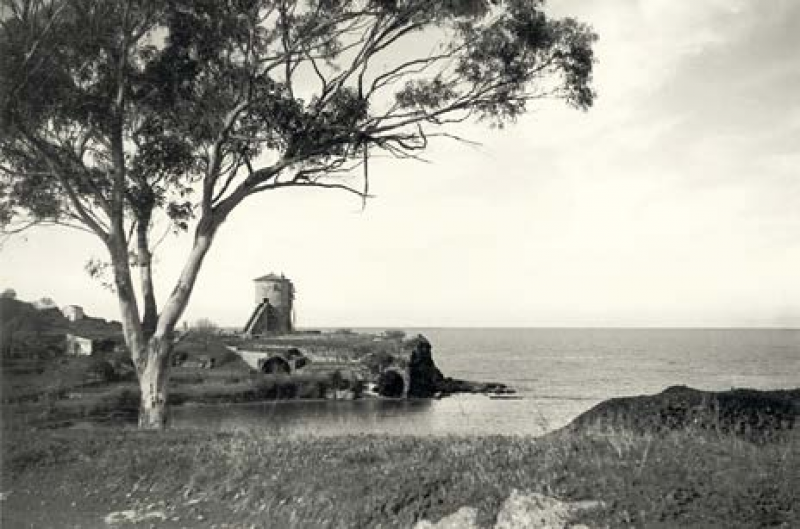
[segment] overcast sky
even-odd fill
[[[335,192],[279,192],[258,197],[233,215],[221,231],[204,267],[185,318],[208,317],[224,325],[243,325],[253,306],[252,278],[271,271],[284,273],[296,283],[298,324],[308,326],[800,326],[800,58],[800,1],[552,0],[548,11],[588,21],[599,35],[595,83],[599,98],[588,114],[553,104],[542,105],[504,131],[471,126],[460,131],[483,143],[480,147],[440,142],[426,154],[432,163],[379,162],[372,165],[371,189],[377,196],[362,213],[358,199]],[[51,296],[58,304],[82,304],[90,314],[116,318],[117,302],[83,271],[88,257],[102,257],[102,247],[89,236],[66,230],[36,230],[6,243],[0,255],[0,287],[14,287],[22,300]],[[157,280],[162,298],[169,291],[187,250],[187,240],[169,239],[159,248]]]

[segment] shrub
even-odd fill
[[[365,381],[357,379],[352,382],[351,387],[355,399],[358,399],[362,397],[365,389]]]
[[[343,376],[340,370],[336,370],[329,375],[330,387],[336,390],[348,389],[350,384],[348,380]]]
[[[368,368],[371,373],[376,375],[379,374],[389,367],[395,365],[396,360],[392,354],[382,350],[372,353],[363,359],[362,363]]]
[[[116,378],[116,374],[114,368],[111,363],[105,360],[93,359],[87,369],[87,375],[92,381],[101,382],[108,382],[112,381]]]

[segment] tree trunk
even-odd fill
[[[169,376],[170,358],[174,343],[173,331],[187,305],[203,261],[211,245],[218,224],[201,221],[196,232],[194,244],[180,277],[157,321],[155,334],[148,340],[146,349],[141,356],[138,372],[141,392],[141,400],[139,414],[139,428],[144,429],[163,429],[167,423],[167,384]]]
[[[187,305],[203,261],[212,243],[216,231],[226,215],[220,215],[216,218],[202,217],[196,229],[194,243],[180,276],[160,315],[155,319],[156,309],[152,289],[151,263],[145,237],[140,238],[140,251],[147,261],[141,276],[145,298],[144,326],[140,316],[136,297],[132,284],[127,249],[127,242],[118,234],[124,231],[118,226],[107,242],[114,268],[115,282],[126,344],[129,348],[139,381],[141,394],[139,417],[139,427],[143,429],[163,429],[167,423],[167,403],[170,356],[174,343],[174,330]]]
[[[144,356],[145,360],[143,369],[138,373],[141,395],[139,415],[139,429],[163,429],[167,423],[167,407],[169,368],[169,360],[173,345],[172,339],[155,336],[149,340]]]
[[[194,243],[185,263],[184,267],[176,284],[159,315],[156,328],[156,336],[171,337],[173,332],[187,305],[204,259],[211,245],[220,221],[215,223],[202,218],[196,231]]]
[[[143,308],[142,325],[145,336],[150,336],[155,332],[158,318],[156,301],[154,291],[152,272],[152,254],[149,247],[148,238],[148,233],[151,216],[151,211],[148,207],[145,211],[140,213],[137,225],[137,265],[139,269],[142,294]]]
[[[110,239],[107,244],[112,261],[116,292],[120,309],[120,315],[126,344],[131,354],[131,358],[135,365],[138,373],[142,371],[143,360],[146,356],[147,343],[143,333],[138,309],[138,305],[131,278],[126,243],[117,236]]]

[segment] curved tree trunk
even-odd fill
[[[203,261],[211,245],[218,223],[205,223],[201,221],[196,233],[194,244],[181,274],[156,323],[155,334],[149,339],[137,366],[141,395],[139,415],[139,427],[143,429],[162,429],[166,426],[168,417],[167,408],[168,386],[170,359],[174,344],[174,330],[187,305]]]
[[[120,234],[124,231],[119,225],[107,242],[113,264],[117,297],[119,301],[124,334],[139,381],[141,394],[139,416],[139,427],[143,429],[163,429],[167,423],[167,404],[170,358],[174,343],[174,331],[187,305],[203,261],[210,247],[217,229],[225,218],[226,212],[216,216],[212,214],[200,220],[195,232],[194,243],[185,263],[183,270],[161,313],[156,317],[155,299],[153,295],[150,254],[147,246],[146,231],[140,231],[138,241],[143,268],[141,276],[145,307],[143,316],[139,315],[137,299],[132,284],[127,242]]]
[[[139,220],[137,224],[137,265],[139,269],[143,306],[142,325],[145,336],[151,336],[155,331],[158,317],[157,312],[157,306],[155,297],[152,270],[152,252],[150,251],[148,239],[148,231],[151,220],[151,212],[149,209],[140,214]]]
[[[166,426],[168,417],[167,410],[169,367],[170,354],[173,348],[173,342],[171,338],[165,339],[153,336],[149,341],[145,355],[145,360],[143,368],[138,374],[140,389],[141,393],[139,415],[139,427],[143,429],[162,429]]]

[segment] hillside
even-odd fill
[[[37,309],[33,304],[10,298],[0,298],[0,354],[5,355],[41,354],[53,351],[54,347],[60,349],[60,344],[64,336],[70,329],[70,323],[57,308]]]
[[[122,329],[118,322],[110,322],[100,318],[86,317],[71,323],[57,307],[38,308],[32,303],[10,298],[0,298],[0,356],[50,356],[62,352],[64,336],[69,333],[95,337],[113,337],[121,335]]]

